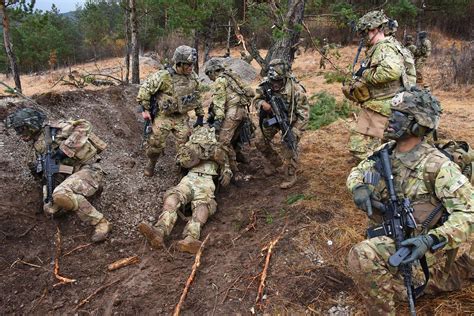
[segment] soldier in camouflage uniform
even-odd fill
[[[253,102],[260,116],[272,113],[271,105],[266,100],[262,89],[265,85],[269,84],[274,95],[282,98],[289,106],[288,116],[291,128],[298,142],[307,123],[308,119],[309,107],[305,89],[294,77],[291,73],[288,63],[280,59],[274,59],[269,64],[269,69],[268,74],[257,88],[256,95]],[[275,174],[276,168],[281,167],[285,162],[285,181],[281,183],[280,188],[285,189],[292,187],[297,180],[298,154],[289,149],[284,144],[282,147],[282,157],[273,149],[271,143],[276,134],[280,131],[278,124],[269,126],[265,126],[265,122],[260,122],[260,128],[257,134],[256,145],[257,148],[269,162],[264,165],[264,173],[267,175]]]
[[[416,49],[417,49],[415,44],[414,43],[414,39],[412,35],[407,35],[405,41],[405,46],[411,53],[413,57],[414,57],[416,53]]]
[[[249,64],[251,64],[252,60],[253,60],[253,56],[248,52],[244,50],[242,50],[240,51],[241,59],[244,61]]]
[[[420,43],[415,52],[415,63],[417,75],[416,82],[419,86],[423,86],[424,82],[423,73],[423,69],[426,63],[427,58],[431,55],[431,41],[427,39],[427,31],[420,31],[418,36]]]
[[[330,46],[328,43],[328,42],[327,38],[324,38],[323,41],[323,47],[321,48],[321,52],[322,56],[321,56],[319,65],[319,69],[326,69],[326,59],[328,55],[330,50]]]
[[[360,18],[357,24],[357,29],[360,34],[365,37],[365,43],[368,49],[365,60],[361,63],[361,67],[354,75],[354,79],[343,86],[342,90],[345,96],[350,100],[358,103],[363,108],[356,123],[356,127],[352,129],[349,142],[349,150],[356,159],[364,159],[369,155],[381,144],[384,126],[390,113],[390,99],[401,89],[408,89],[415,84],[416,76],[414,67],[410,70],[405,66],[413,62],[410,55],[392,36],[386,37],[384,31],[389,20],[382,11],[372,11]]]
[[[46,215],[52,216],[61,210],[68,211],[74,211],[82,221],[89,223],[95,227],[95,231],[92,237],[92,242],[99,242],[105,240],[111,228],[111,224],[105,219],[103,215],[95,209],[87,199],[92,196],[102,188],[104,183],[104,173],[99,164],[99,159],[97,154],[105,148],[106,144],[91,132],[92,128],[88,121],[79,118],[79,120],[59,121],[47,124],[51,131],[51,149],[53,154],[52,158],[60,164],[60,173],[54,175],[54,181],[57,185],[54,189],[52,196],[53,201],[45,204],[43,208]],[[24,108],[16,111],[8,116],[6,123],[7,128],[13,127],[22,140],[28,142],[32,141],[35,157],[30,164],[30,169],[35,176],[42,176],[41,158],[46,153],[45,124],[47,117],[43,112],[30,108]]]
[[[217,205],[215,199],[215,186],[213,178],[220,175],[220,183],[224,186],[228,185],[232,177],[232,173],[230,169],[226,152],[222,149],[217,140],[214,128],[203,126],[197,126],[193,131],[188,142],[179,149],[177,160],[183,168],[189,169],[187,174],[178,185],[167,190],[164,196],[163,211],[154,226],[142,222],[138,228],[153,248],[158,249],[163,246],[164,238],[170,235],[177,219],[177,213],[181,206],[191,203],[192,217],[187,223],[183,232],[184,239],[177,243],[178,250],[196,254],[201,244],[199,240],[202,226],[206,223],[208,217],[215,213]]]
[[[236,157],[236,152],[231,141],[237,137],[238,129],[244,119],[248,119],[248,108],[252,99],[255,95],[254,91],[242,82],[241,78],[236,74],[230,70],[225,69],[221,61],[217,59],[211,59],[207,64],[205,70],[206,75],[214,82],[212,86],[212,108],[214,116],[213,126],[218,134],[218,138],[228,155],[232,172],[236,175],[238,172]]]
[[[196,61],[197,54],[195,49],[188,46],[183,45],[176,48],[172,59],[175,67],[161,70],[147,78],[139,90],[137,100],[143,108],[142,116],[146,120],[151,120],[151,106],[150,101],[156,97],[157,107],[157,114],[153,119],[152,134],[149,138],[146,153],[149,159],[149,162],[144,171],[144,176],[153,176],[158,157],[162,154],[168,136],[171,131],[176,138],[176,148],[178,148],[186,142],[190,133],[188,112],[194,109],[197,117],[195,125],[202,125],[204,113],[202,107],[200,93],[201,88],[197,76],[193,71],[193,66]]]
[[[428,144],[424,137],[438,126],[440,111],[440,103],[426,90],[420,90],[413,88],[410,92],[406,91],[395,96],[392,101],[392,112],[384,136],[395,141],[385,144],[389,149],[395,192],[398,199],[409,198],[414,210],[413,215],[417,225],[412,238],[402,241],[401,245],[408,248],[410,252],[401,264],[413,263],[426,255],[430,278],[423,293],[431,294],[457,290],[469,284],[474,276],[474,254],[471,249],[474,226],[474,190],[467,177],[462,174],[460,168],[437,149]],[[388,264],[388,258],[395,253],[395,244],[393,239],[383,234],[374,234],[380,226],[370,228],[373,237],[357,244],[349,251],[348,266],[354,280],[367,302],[370,315],[395,315],[395,301],[406,301],[407,297],[403,277],[398,269]],[[347,180],[347,187],[352,192],[354,201],[359,208],[367,211],[367,204],[377,205],[375,201],[386,203],[389,198],[385,181],[380,181],[380,174],[375,167],[376,158],[370,157],[353,168]],[[374,208],[371,220],[373,225],[381,224],[383,220],[378,209]],[[424,279],[419,265],[415,265],[414,278],[415,284]],[[429,216],[440,202],[443,208],[434,216]],[[439,246],[443,249],[433,252],[433,246]],[[456,259],[456,250],[452,249],[459,249],[459,255]]]

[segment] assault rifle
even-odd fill
[[[280,97],[274,95],[271,88],[270,83],[267,82],[261,85],[265,99],[270,105],[272,110],[271,114],[267,112],[261,108],[259,115],[259,123],[261,130],[263,126],[268,127],[277,124],[282,134],[282,142],[297,156],[297,141],[295,136],[292,130],[289,119],[288,114],[291,110],[286,102]]]
[[[73,167],[64,165],[60,165],[53,157],[52,148],[52,143],[54,140],[56,133],[56,129],[51,127],[48,125],[44,127],[46,149],[46,153],[39,157],[36,167],[36,173],[42,173],[45,181],[46,189],[46,196],[44,199],[44,203],[49,203],[53,201],[53,193],[55,186],[55,174],[60,173],[72,174],[73,170]]]
[[[150,108],[149,113],[150,111],[151,120],[145,120],[144,124],[143,133],[143,140],[140,149],[144,149],[143,148],[144,143],[146,143],[152,131],[152,125],[155,118],[158,112],[157,97],[156,93],[150,97]],[[140,105],[140,112],[142,112],[145,110],[142,105],[141,107]]]
[[[356,55],[353,62],[352,67],[352,76],[354,80],[356,76],[355,77],[356,70],[355,72],[355,67],[357,63],[362,49],[365,41],[363,37],[362,37],[359,42],[359,44]],[[361,66],[364,67],[363,63]]]
[[[401,246],[402,241],[411,237],[412,232],[416,227],[416,223],[413,214],[413,209],[408,198],[398,199],[396,194],[393,180],[393,176],[389,154],[387,146],[384,147],[374,159],[376,160],[375,167],[384,180],[389,196],[389,200],[385,204],[383,210],[383,215],[384,223],[377,228],[369,230],[368,237],[371,238],[379,235],[376,231],[382,231],[384,235],[388,236],[394,240],[397,251],[394,255],[389,258],[389,264],[395,267],[399,266],[399,270],[403,276],[407,294],[410,312],[411,315],[416,315],[412,279],[412,268],[411,264],[401,264],[401,261],[409,254],[410,250]]]

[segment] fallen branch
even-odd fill
[[[189,277],[186,282],[185,286],[179,301],[174,310],[173,315],[173,316],[177,316],[180,314],[180,310],[188,292],[191,284],[193,282],[196,272],[196,271],[200,265],[200,261],[202,253],[203,250],[206,243],[209,238],[210,234],[208,235],[207,235],[200,247],[196,255],[194,264],[193,265],[191,273]]]
[[[64,257],[69,255],[74,252],[90,246],[94,244],[92,243],[87,243],[89,244],[80,245],[74,248],[63,255],[62,256]]]
[[[282,230],[282,231],[278,237],[270,242],[264,249],[267,249],[267,252],[265,260],[265,264],[262,272],[259,286],[256,299],[256,305],[261,305],[261,301],[263,296],[263,292],[265,287],[265,282],[266,278],[272,251],[275,245],[276,245],[283,235],[286,228],[286,224]]]
[[[139,263],[140,260],[138,256],[131,256],[133,257],[129,257],[118,260],[108,265],[107,270],[109,271],[113,271],[121,268],[126,266],[134,264]]]
[[[56,237],[56,255],[54,261],[54,275],[60,282],[52,286],[54,287],[59,285],[64,284],[72,283],[76,281],[75,279],[71,279],[64,277],[59,274],[60,273],[59,264],[59,259],[61,255],[61,241],[60,230],[58,226],[55,239]]]
[[[100,292],[114,284],[120,281],[120,279],[118,279],[114,281],[101,287],[96,290],[91,294],[79,303],[74,309],[76,311],[81,307],[90,301],[91,298],[96,295]]]
[[[18,263],[22,263],[22,264],[37,268],[42,268],[41,266],[37,265],[24,261],[23,260],[18,258],[18,259],[13,262],[10,266],[10,268],[12,268]]]

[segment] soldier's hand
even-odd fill
[[[401,242],[401,245],[410,249],[411,253],[400,263],[407,264],[419,259],[422,258],[425,253],[432,247],[434,243],[434,239],[429,235],[421,235],[416,237],[405,240]]]
[[[229,169],[225,169],[227,170],[223,171],[219,179],[220,180],[220,184],[224,187],[228,186],[230,182],[233,175],[232,171]]]
[[[222,127],[223,122],[221,121],[223,120],[215,120],[213,124],[211,125],[214,127],[216,135],[217,133],[218,135]]]
[[[195,122],[193,126],[194,128],[198,126],[203,126],[204,122],[203,120],[203,116],[197,116],[196,122]]]
[[[151,116],[149,111],[145,110],[142,112],[142,116],[144,120],[151,120]]]
[[[261,104],[261,108],[265,111],[270,112],[271,110],[271,106],[268,102],[264,101]]]
[[[358,207],[359,208],[365,211],[369,211],[367,206],[370,201],[371,190],[369,189],[368,185],[364,184],[355,188],[352,193],[353,193],[353,198],[354,202]]]

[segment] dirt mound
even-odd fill
[[[159,170],[154,178],[145,178],[142,174],[146,160],[140,148],[142,126],[137,116],[135,98],[138,86],[127,86],[94,91],[86,90],[61,93],[51,92],[35,97],[51,118],[85,118],[93,123],[94,131],[110,145],[102,155],[107,181],[102,195],[92,202],[115,225],[110,238],[102,244],[86,246],[93,228],[83,225],[73,213],[52,220],[34,212],[41,208],[41,191],[25,166],[31,151],[15,135],[7,136],[2,129],[0,134],[3,153],[0,165],[2,201],[0,208],[0,314],[170,314],[178,300],[195,258],[176,251],[175,241],[179,239],[185,223],[179,219],[165,250],[152,251],[135,229],[140,221],[154,222],[160,212],[163,192],[178,181],[179,171],[174,162],[174,146],[170,143],[159,163]],[[264,162],[253,146],[244,148],[252,163],[240,166],[247,178],[217,193],[218,211],[203,229],[203,236],[211,234],[198,273],[183,307],[183,314],[242,314],[260,310],[274,314],[314,313],[323,314],[334,312],[362,314],[364,309],[344,262],[352,244],[362,240],[366,223],[365,215],[355,208],[344,184],[352,164],[346,146],[349,122],[340,120],[317,131],[307,131],[301,142],[301,169],[297,185],[288,191],[279,190],[280,176],[265,177],[262,171]],[[457,92],[465,98],[463,103],[453,94],[440,94],[445,111],[439,133],[445,136],[474,142],[474,129],[468,118],[473,116],[472,96]],[[418,312],[425,314],[459,314],[473,311],[472,298],[474,285],[463,291],[434,298],[423,298],[417,305]],[[311,93],[326,90],[339,98],[339,84],[326,85],[322,76],[326,71],[316,72],[315,54],[305,53],[295,61],[295,73]],[[63,255],[60,259],[61,274],[77,280],[73,285],[56,285],[52,263],[55,253],[54,235],[58,226],[61,232]],[[281,235],[271,258],[262,304],[254,306],[268,243]],[[105,269],[110,262],[136,254],[141,260],[139,264],[109,272]],[[0,108],[2,118],[17,105],[10,104]],[[80,302],[91,295],[89,302],[76,309]],[[86,247],[66,254],[80,246]]]

